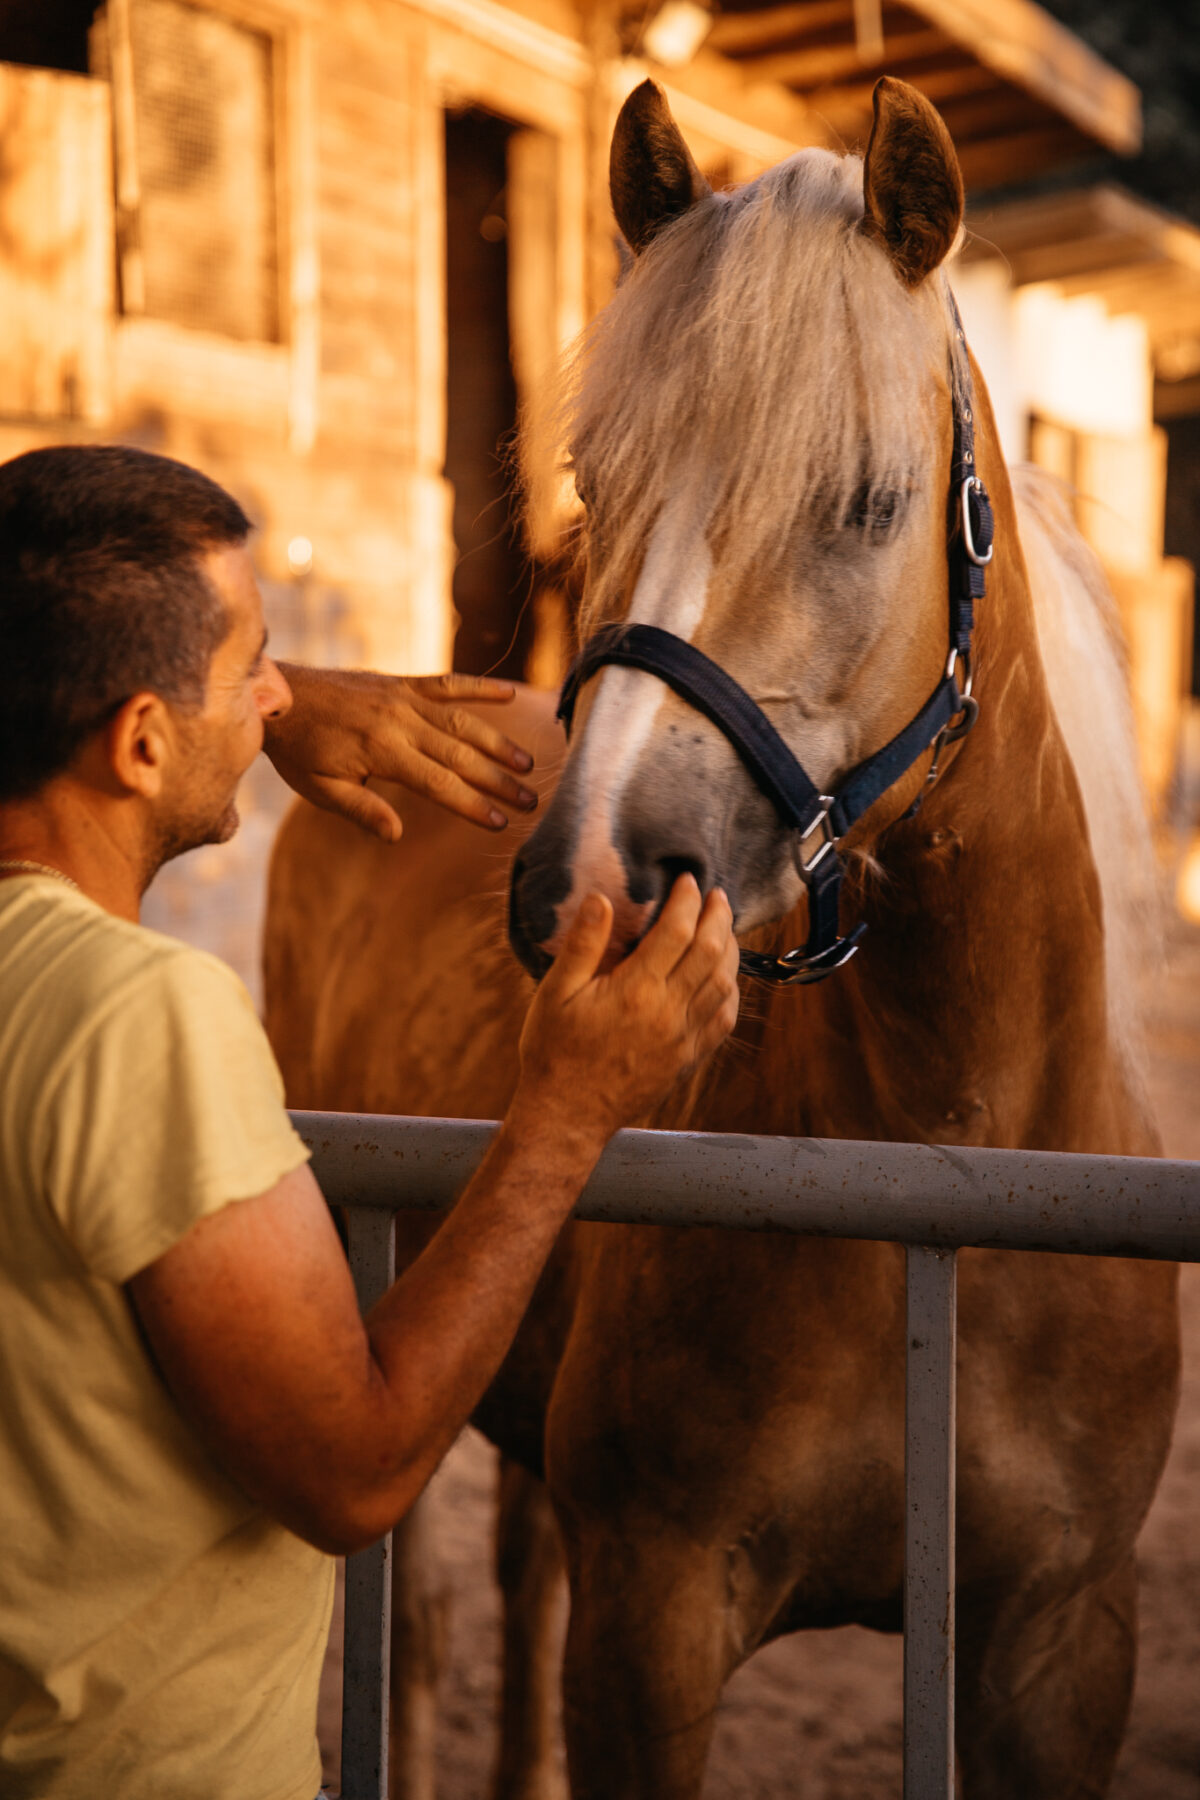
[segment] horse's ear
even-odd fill
[[[874,118],[864,166],[864,231],[884,246],[903,281],[914,288],[938,267],[953,247],[961,223],[964,200],[963,180],[954,147],[943,120],[929,101],[913,87],[897,79],[885,76],[876,83],[873,96]]]
[[[610,154],[610,191],[615,218],[635,255],[639,255],[663,226],[679,216],[711,190],[692,157],[671,114],[662,88],[647,78],[627,97],[616,122]]]

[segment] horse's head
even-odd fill
[[[635,257],[629,274],[583,344],[570,397],[567,433],[578,491],[587,515],[584,633],[611,619],[658,625],[703,650],[754,698],[823,791],[907,724],[935,684],[947,658],[947,518],[952,436],[952,328],[941,266],[960,229],[963,182],[941,119],[916,91],[889,79],[876,88],[874,126],[865,160],[806,150],[735,193],[713,194],[696,167],[658,89],[647,82],[626,101],[613,136],[611,182],[615,214]],[[552,804],[513,868],[510,935],[526,966],[543,969],[585,892],[605,891],[615,906],[612,958],[636,944],[681,870],[728,891],[739,931],[783,917],[800,898],[794,839],[721,730],[649,672],[605,666],[581,690],[569,758]]]

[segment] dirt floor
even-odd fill
[[[726,1688],[704,1795],[711,1800],[900,1800],[901,1642],[852,1628],[793,1636],[759,1652]],[[1183,1270],[1184,1384],[1179,1421],[1170,1462],[1140,1543],[1142,1586],[1140,1664],[1131,1724],[1111,1800],[1200,1800],[1200,1458],[1200,1265]],[[467,1433],[449,1457],[435,1481],[440,1562],[453,1600],[439,1744],[439,1800],[485,1800],[494,1745],[492,1722],[497,1688],[498,1609],[487,1558],[494,1466],[493,1452],[475,1433]],[[1168,1155],[1200,1160],[1200,932],[1178,930],[1170,947],[1167,971],[1152,985],[1150,1078]],[[335,1789],[341,1646],[338,1619],[331,1642],[322,1712],[322,1739],[328,1749],[327,1778]]]

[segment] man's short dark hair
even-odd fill
[[[229,631],[224,609],[199,560],[209,549],[244,543],[251,525],[239,504],[209,477],[172,459],[124,446],[64,446],[28,452],[0,466],[0,801],[28,796],[69,766],[79,749],[135,692],[149,691],[186,710],[202,705],[211,655]]]

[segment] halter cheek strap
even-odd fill
[[[845,775],[828,794],[820,791],[757,703],[734,678],[691,643],[653,625],[616,623],[601,628],[585,645],[564,680],[557,713],[569,733],[580,688],[605,665],[631,667],[656,676],[721,730],[795,839],[794,857],[809,900],[809,931],[805,946],[778,957],[742,950],[742,972],[768,983],[810,983],[824,978],[853,955],[867,928],[863,922],[839,936],[839,899],[845,868],[837,846],[856,821],[932,746],[935,756],[927,780],[935,776],[942,747],[969,732],[979,712],[971,693],[970,657],[976,600],[983,597],[986,565],[991,561],[994,521],[987,493],[975,470],[972,398],[968,380],[962,399],[956,399],[951,491],[950,650],[942,678],[917,714],[892,740]],[[964,337],[955,306],[954,317],[959,343]]]

